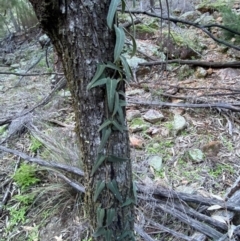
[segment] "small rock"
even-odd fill
[[[134,136],[130,136],[129,140],[130,138],[130,145],[135,148],[139,149],[143,148],[143,140],[139,137]]]
[[[156,171],[160,171],[162,167],[162,157],[155,155],[157,156],[153,156],[148,159],[149,165],[155,169]]]
[[[207,74],[210,75],[213,73],[213,69],[211,68],[210,67],[207,71]]]
[[[142,89],[132,89],[134,90],[130,90],[126,91],[126,94],[127,96],[140,95],[144,94],[144,90]]]
[[[207,71],[203,68],[202,67],[198,67],[195,73],[195,76],[198,78],[202,78],[206,77],[207,73]]]
[[[187,125],[187,123],[184,117],[180,115],[175,115],[174,118],[173,124],[173,128],[176,132],[177,133],[180,131],[185,129]]]
[[[199,163],[203,161],[204,157],[204,155],[202,151],[198,149],[192,149],[188,151],[189,156],[191,159],[193,161],[197,163]]]
[[[201,12],[197,11],[190,11],[188,12],[187,12],[181,15],[180,18],[181,19],[182,19],[193,22],[198,19],[201,15]]]
[[[132,121],[133,119],[141,117],[141,114],[139,110],[128,110],[126,114],[126,117],[127,121]]]
[[[164,117],[162,113],[158,111],[151,109],[148,111],[147,111],[143,117],[145,120],[153,124],[156,123],[161,120],[165,118]]]
[[[16,69],[20,68],[20,64],[12,64],[10,68],[12,69]]]
[[[222,145],[221,142],[215,141],[213,141],[208,143],[202,147],[202,150],[206,156],[216,156],[219,152]]]
[[[195,194],[193,193],[197,190],[196,189],[190,186],[181,185],[177,187],[176,186],[176,191],[189,194]]]

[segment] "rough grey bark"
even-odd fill
[[[102,180],[108,182],[114,179],[117,181],[118,187],[124,201],[130,198],[133,199],[132,182],[132,174],[129,141],[127,132],[122,132],[114,131],[104,151],[107,154],[128,158],[129,161],[113,163],[108,162],[101,166],[93,176],[90,175],[93,166],[97,156],[97,150],[100,144],[101,136],[98,129],[105,119],[109,118],[105,92],[103,88],[94,88],[87,92],[87,85],[91,80],[96,70],[97,63],[105,63],[108,61],[113,61],[113,56],[115,41],[115,32],[109,30],[106,23],[106,18],[110,3],[110,0],[93,0],[89,1],[75,0],[67,0],[63,1],[51,0],[29,0],[32,4],[38,18],[43,29],[49,36],[57,51],[59,56],[63,61],[63,66],[66,78],[73,98],[73,102],[76,119],[76,130],[82,155],[84,167],[85,177],[84,185],[86,189],[85,198],[85,211],[94,230],[96,230],[97,225],[96,211],[97,207],[106,208],[115,208],[117,211],[116,219],[110,227],[114,234],[110,239],[114,241],[125,231],[133,231],[134,216],[133,203],[122,208],[121,205],[111,192],[106,187],[101,193],[96,203],[92,200],[97,181]],[[96,240],[102,240],[99,236]],[[123,240],[130,240],[127,237]],[[124,90],[124,86],[120,87]]]

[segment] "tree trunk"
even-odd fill
[[[76,131],[82,155],[82,160],[84,167],[85,177],[84,184],[86,189],[85,198],[85,212],[94,231],[100,231],[95,234],[98,240],[134,240],[133,233],[134,216],[133,205],[129,200],[134,200],[133,193],[129,140],[127,131],[121,132],[113,130],[109,140],[103,151],[104,155],[111,155],[119,157],[124,157],[128,161],[104,161],[93,175],[91,175],[92,169],[96,161],[99,154],[98,149],[103,133],[98,131],[99,127],[109,116],[107,105],[105,89],[98,87],[87,91],[87,85],[91,80],[96,72],[97,64],[104,63],[108,61],[113,62],[114,49],[115,43],[115,32],[108,29],[106,21],[110,0],[93,0],[89,1],[71,0],[60,1],[52,0],[29,0],[32,4],[38,18],[43,29],[49,36],[63,62],[63,66],[66,78],[72,95],[76,121]],[[98,181],[105,181],[103,190],[94,203],[94,195]],[[112,192],[108,185],[116,181],[120,196]],[[109,210],[114,210],[116,213],[111,224],[107,223],[108,215],[111,216]],[[104,214],[102,223],[97,216],[97,210],[102,210]],[[121,86],[124,92],[124,85]]]

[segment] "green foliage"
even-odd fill
[[[43,147],[43,145],[39,140],[32,136],[31,137],[31,143],[29,148],[30,150],[31,151],[35,153],[42,147]]]
[[[228,28],[237,32],[240,33],[240,15],[238,14],[233,10],[232,10],[230,6],[223,6],[225,7],[220,7],[219,10],[221,12],[222,16],[223,25]],[[240,35],[236,35],[233,33],[226,30],[223,30],[222,32],[225,39],[229,40],[233,38],[235,38],[237,43],[240,43]]]
[[[40,180],[40,179],[36,177],[36,172],[37,170],[35,166],[23,163],[13,176],[13,180],[23,189],[25,189],[39,182]]]

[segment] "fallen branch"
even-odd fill
[[[225,209],[232,211],[239,212],[240,212],[240,206],[236,205],[231,204],[233,203],[223,201],[215,198],[208,198],[198,195],[184,193],[173,191],[175,190],[168,189],[164,189],[159,187],[157,188],[152,190],[152,194],[157,196],[156,197],[174,198],[180,200],[188,202],[196,203],[198,204],[210,206],[211,205],[218,205]],[[140,192],[144,193],[149,192],[149,187],[146,191],[146,186],[139,184],[137,184],[137,187]]]
[[[155,209],[159,209],[165,213],[168,213],[174,217],[175,217],[181,221],[181,222],[185,223],[190,226],[202,233],[206,235],[211,238],[216,239],[218,239],[224,235],[211,227],[190,217],[184,213],[183,213],[179,211],[175,208],[170,206],[171,205],[160,204],[156,198],[151,198],[144,196],[138,196],[138,198],[139,198],[146,201],[150,201],[154,202],[155,206]]]
[[[24,73],[26,74],[22,73],[8,72],[0,72],[0,75],[9,75],[24,76],[34,76],[49,75],[65,75],[62,73],[49,72],[47,73],[29,73],[31,74]]]
[[[218,68],[229,68],[227,67],[236,68],[240,68],[240,62],[238,61],[224,63],[220,62],[210,62],[194,60],[189,60],[173,59],[175,60],[159,61],[152,61],[141,63],[139,63],[139,66],[153,66],[167,64],[176,63],[184,65],[188,65],[205,67]]]
[[[173,107],[192,108],[215,108],[226,109],[231,110],[236,112],[240,112],[240,108],[236,107],[234,107],[240,104],[238,103],[234,103],[230,104],[226,103],[218,103],[200,104],[182,103],[173,103],[157,101],[140,101],[132,99],[131,100],[128,96],[128,103],[133,104],[148,106],[156,106],[160,108],[165,107]]]
[[[16,150],[10,149],[0,145],[0,150],[6,152],[16,155],[29,162],[31,162],[36,163],[42,166],[53,168],[55,168],[69,172],[75,174],[79,176],[84,176],[84,172],[80,169],[76,167],[70,166],[63,164],[53,162],[49,161],[45,161],[39,158],[35,158],[31,157],[24,153]]]

